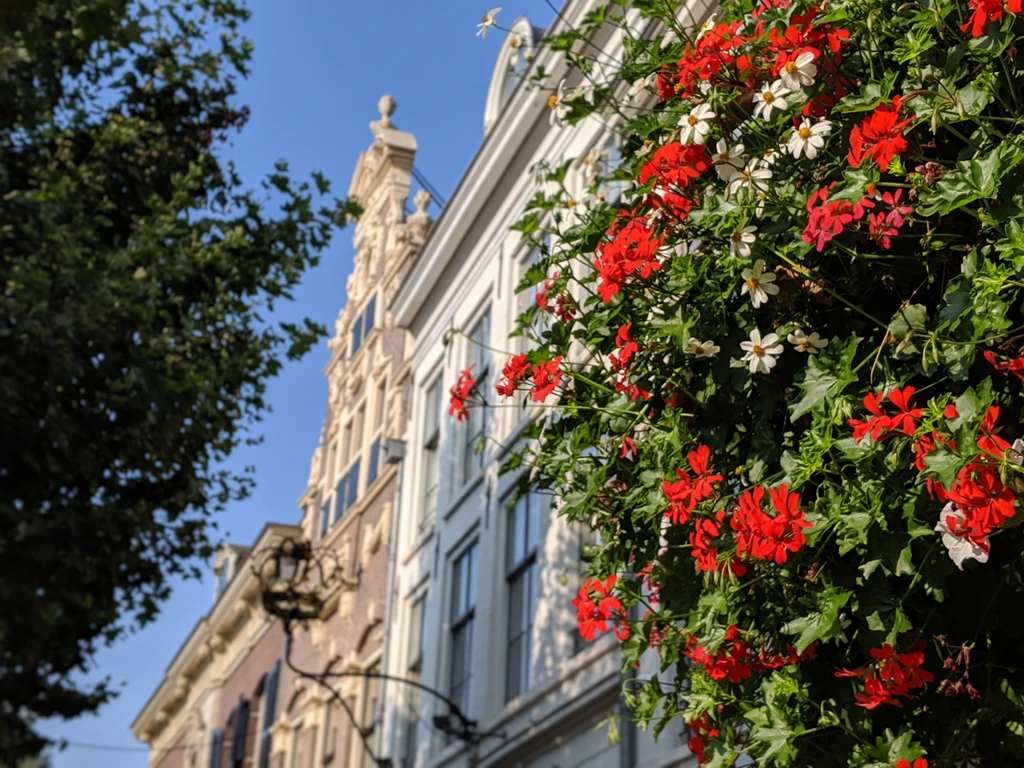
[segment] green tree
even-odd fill
[[[329,185],[317,174],[312,186],[291,181],[282,162],[258,194],[245,188],[221,148],[249,116],[236,102],[236,80],[246,76],[253,46],[238,31],[250,13],[234,0],[168,0],[157,5],[115,0],[17,0],[0,10],[0,465],[0,763],[36,753],[44,743],[28,724],[36,717],[71,717],[94,709],[114,695],[108,682],[85,685],[72,680],[98,647],[153,619],[169,591],[169,574],[196,574],[196,559],[211,555],[214,512],[248,492],[252,478],[226,473],[220,463],[250,432],[266,409],[265,386],[287,357],[303,355],[326,329],[307,320],[302,325],[275,324],[269,314],[292,290],[354,208],[343,201],[322,202]]]

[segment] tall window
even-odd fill
[[[375,677],[365,677],[362,699],[362,709],[359,716],[360,728],[367,741],[373,744],[373,736],[376,726],[376,719],[380,680]],[[374,764],[357,734],[356,738],[359,742],[359,759],[355,764],[363,768],[371,768]],[[370,675],[380,675],[380,669],[377,665],[366,671]]]
[[[292,734],[292,739],[290,768],[305,768],[305,764],[302,753],[303,742],[302,737],[302,724],[301,722],[294,727]]]
[[[258,751],[259,757],[257,764],[259,768],[268,768],[272,743],[270,728],[274,723],[276,712],[276,703],[280,670],[280,662],[278,661],[265,678],[263,686],[263,712]]]
[[[407,649],[406,678],[416,682],[420,682],[423,659],[423,621],[426,593],[417,597],[410,605],[408,633],[409,645]],[[409,685],[406,694],[407,708],[403,738],[403,766],[414,766],[418,750],[419,734],[419,712],[420,702],[419,689]]]
[[[365,412],[365,406],[361,406],[343,430],[341,449],[341,470],[335,492],[334,515],[333,523],[340,521],[349,507],[355,504],[358,497],[363,427]]]
[[[478,545],[476,541],[453,562],[452,585],[451,637],[450,697],[460,708],[464,714],[469,713],[469,702],[474,618],[477,589],[477,555]]]
[[[384,420],[386,393],[386,381],[381,381],[376,388],[373,399],[371,422],[369,426],[372,436],[372,440],[369,447],[369,454],[367,458],[367,472],[366,487],[369,488],[377,478],[379,471],[379,464]]]
[[[604,179],[599,187],[598,194],[604,197],[608,203],[614,204],[621,197],[625,184],[624,180],[606,178],[618,170],[623,159],[619,136],[614,133],[609,136],[604,145],[600,173]]]
[[[375,296],[371,296],[364,309],[358,316],[353,323],[351,332],[350,355],[354,357],[373,328],[375,321]]]
[[[542,497],[532,493],[519,498],[508,514],[506,548],[506,577],[508,589],[508,636],[505,698],[508,702],[530,688],[532,680],[532,634],[536,604],[537,552],[540,531]]]
[[[439,455],[441,412],[443,405],[443,381],[439,375],[427,389],[424,398],[423,490],[424,498],[422,513],[420,520],[421,528],[433,520],[437,510],[440,475],[440,459]]]
[[[491,355],[488,347],[490,343],[490,315],[488,311],[477,321],[468,334],[468,364],[475,364],[473,374],[477,382],[477,388],[485,398],[494,396],[489,385],[490,363]],[[481,407],[469,408],[469,418],[466,431],[466,440],[463,447],[462,482],[467,482],[482,468],[485,450],[483,443],[486,432],[486,418],[485,409]]]
[[[323,735],[322,756],[323,754],[322,763],[327,764],[333,762],[335,754],[337,741],[337,730],[340,713],[340,705],[336,700],[332,699],[325,703],[324,728]]]

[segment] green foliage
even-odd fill
[[[617,63],[591,56],[576,77],[583,90],[564,119],[610,121],[625,137],[620,167],[582,182],[562,168],[548,176],[519,228],[526,235],[551,232],[555,245],[519,288],[533,292],[543,282],[552,318],[535,308],[520,318],[533,362],[563,359],[557,399],[531,449],[534,482],[559,493],[561,514],[599,529],[601,543],[587,554],[593,577],[619,576],[614,596],[639,619],[613,615],[627,672],[645,653],[660,655],[662,674],[628,693],[638,721],[660,731],[675,716],[688,722],[704,766],[892,767],[924,756],[935,766],[1013,766],[1024,752],[1024,674],[1018,662],[1024,594],[1018,495],[1024,491],[1019,445],[1024,379],[1024,216],[1021,79],[1024,20],[1008,9],[988,21],[980,5],[945,0],[919,7],[889,0],[726,2],[703,30],[674,2],[631,0],[627,10],[658,19],[667,34],[633,37],[629,26],[617,75],[638,87],[608,91]],[[768,498],[783,487],[799,496],[800,538],[788,531],[790,548],[766,558],[744,543],[755,486],[773,523],[797,519]],[[805,48],[813,51],[814,70],[777,112],[763,111],[762,93]],[[723,476],[695,500],[679,473],[696,485],[699,446],[709,449],[711,473]],[[584,60],[590,27],[554,41]],[[798,140],[800,126],[824,131],[810,158]],[[905,689],[895,686],[892,664],[924,671]],[[710,108],[701,148],[691,115]],[[761,268],[775,290],[751,301]],[[631,180],[610,205],[609,179]],[[602,87],[586,86],[600,69]]]
[[[244,189],[233,167],[221,159],[225,142],[246,123],[248,111],[234,102],[236,81],[247,74],[252,47],[238,32],[249,11],[232,0],[180,0],[146,5],[119,0],[19,0],[0,9],[0,400],[3,425],[0,562],[0,763],[38,751],[42,742],[26,723],[37,717],[70,717],[93,710],[115,694],[108,682],[86,686],[77,677],[98,647],[155,618],[172,574],[195,575],[195,562],[213,552],[214,512],[248,492],[253,478],[231,476],[219,466],[266,411],[265,383],[280,370],[282,356],[299,357],[326,331],[313,322],[275,326],[266,313],[286,299],[354,207],[338,200],[326,207],[317,200],[329,190],[324,177],[296,184],[282,161],[258,194]]]

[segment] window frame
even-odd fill
[[[507,605],[506,618],[504,700],[506,704],[531,689],[533,681],[532,641],[536,618],[537,598],[538,556],[544,522],[545,504],[538,493],[529,492],[519,497],[507,510],[505,526],[505,590]],[[517,584],[521,584],[520,600],[525,601],[526,610],[519,606],[520,621],[518,627],[514,627],[513,617],[517,607],[513,599]],[[516,667],[517,684],[513,691],[511,684],[514,663]],[[519,653],[514,657],[512,647],[519,643]],[[521,528],[518,513],[523,510]],[[521,551],[517,551],[521,534]]]
[[[489,348],[493,333],[493,315],[489,304],[475,315],[466,333],[464,358],[466,362],[465,367],[474,366],[473,375],[476,381],[476,389],[486,397],[490,396],[493,361],[493,356]],[[469,418],[464,431],[459,467],[461,484],[465,485],[480,475],[486,460],[487,413],[483,406],[477,406],[469,409]],[[477,330],[482,327],[482,343],[477,340]],[[477,452],[477,447],[483,440],[483,449]]]
[[[374,291],[368,298],[356,316],[351,325],[349,337],[349,358],[353,359],[365,345],[367,339],[376,326],[376,294]]]
[[[434,521],[438,512],[440,491],[441,471],[441,463],[440,450],[443,420],[442,415],[444,399],[444,381],[442,372],[437,372],[421,391],[422,415],[422,453],[423,465],[421,469],[420,512],[418,519],[418,527],[421,531]]]
[[[451,559],[451,573],[449,617],[448,682],[447,688],[450,697],[465,714],[469,711],[472,675],[473,649],[473,634],[475,627],[475,611],[478,594],[476,580],[479,570],[479,539],[474,538]],[[456,637],[464,633],[466,637],[462,638],[463,657],[461,663],[462,676],[456,681],[456,651],[459,647]]]

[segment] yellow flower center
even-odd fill
[[[557,94],[552,94],[548,100],[548,106],[552,109],[556,108],[558,102],[558,98]]]
[[[673,90],[677,93],[679,93],[684,90],[684,85],[681,83],[677,83],[673,86]]]
[[[748,289],[752,292],[758,288],[759,284],[758,280],[752,276],[746,282]]]
[[[752,348],[752,353],[756,356],[761,356],[766,352],[762,346],[755,344]]]
[[[785,69],[787,73],[792,74],[796,72],[798,68],[794,61],[790,61],[785,64]]]
[[[806,127],[800,127],[797,132],[800,138],[806,140],[811,136],[811,130]]]
[[[742,241],[742,237],[741,233],[737,231],[737,232],[732,233],[731,238],[731,243],[739,243]]]
[[[695,116],[691,115],[687,119],[689,127],[690,126],[696,126],[699,121]]]
[[[762,96],[763,101],[767,103],[771,103],[774,99],[774,94],[770,91],[765,91]]]
[[[574,208],[577,203],[576,199],[570,197],[567,202],[567,206],[570,208]]]

